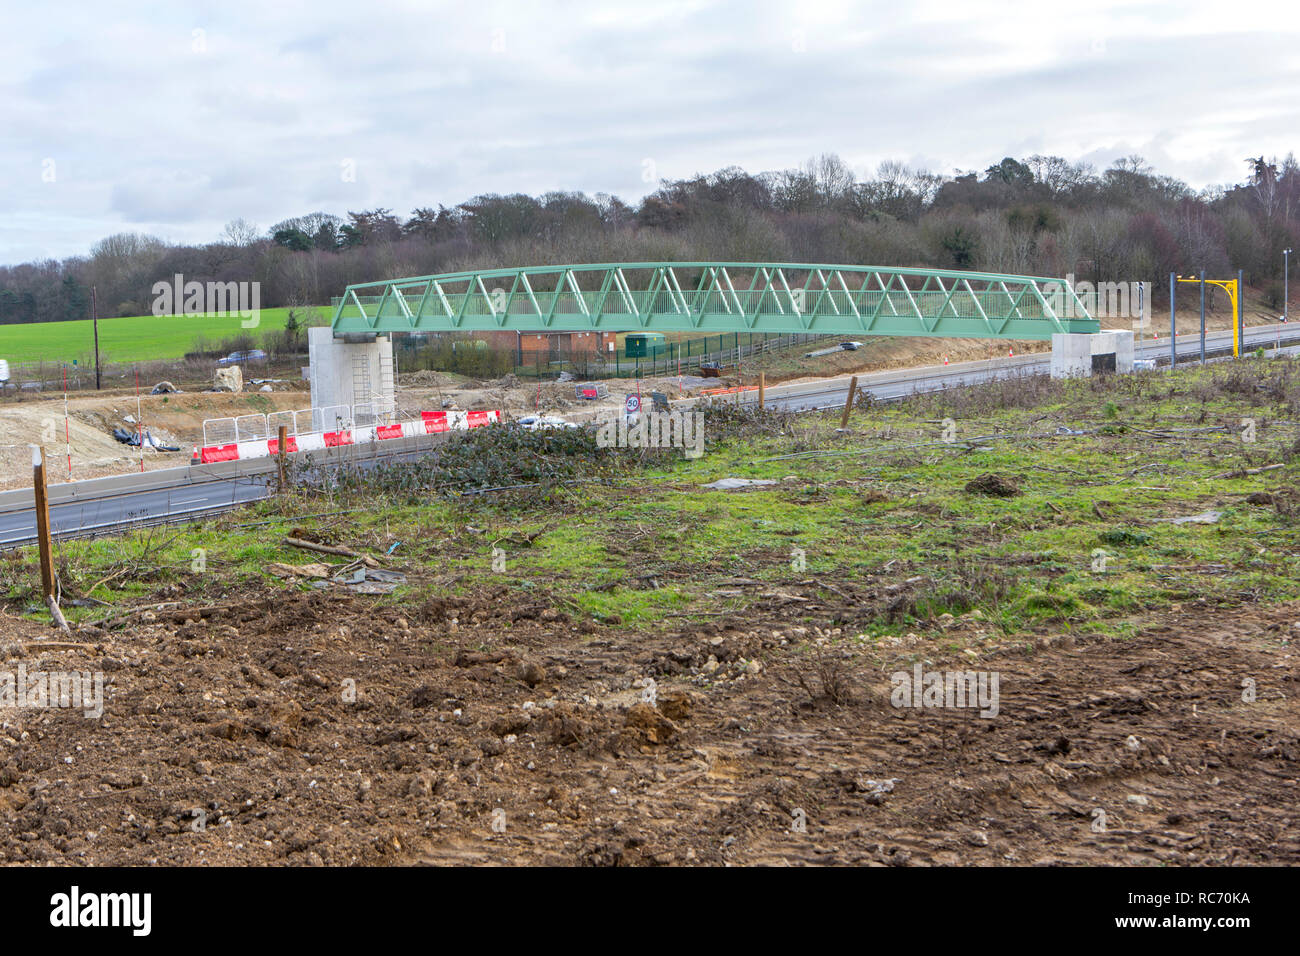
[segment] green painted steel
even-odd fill
[[[835,265],[693,262],[574,265],[488,270],[351,284],[335,302],[334,335],[432,331],[608,331],[798,333],[1018,339],[1049,339],[1054,332],[1096,333],[1100,327],[1065,280],[989,273]]]

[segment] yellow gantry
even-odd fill
[[[1239,329],[1241,313],[1239,309],[1239,283],[1237,279],[1223,280],[1195,277],[1188,277],[1178,276],[1176,281],[1180,283],[1190,283],[1210,285],[1220,287],[1228,294],[1232,307],[1233,353],[1234,357],[1240,355]]]

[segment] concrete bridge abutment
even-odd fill
[[[1131,373],[1134,369],[1134,333],[1130,330],[1106,330],[1095,333],[1057,333],[1052,335],[1052,350],[1050,373],[1053,378],[1084,377],[1108,372]]]
[[[313,327],[308,330],[308,343],[312,408],[318,409],[346,406],[356,409],[357,418],[372,414],[375,420],[386,421],[393,419],[395,411],[395,373],[391,338],[386,335],[352,334],[336,337],[330,327]]]

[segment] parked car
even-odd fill
[[[257,349],[247,350],[234,351],[227,356],[217,360],[217,364],[223,366],[233,365],[248,362],[266,361],[267,355],[263,350]]]

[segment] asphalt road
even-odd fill
[[[1024,375],[1045,374],[1050,370],[1050,353],[1036,353],[1027,355],[931,367],[897,370],[858,377],[858,388],[881,401],[897,400],[918,393]],[[792,411],[810,411],[844,406],[850,376],[788,386],[774,386],[766,390],[765,406]],[[1244,338],[1246,351],[1265,346],[1271,353],[1280,331],[1271,326],[1247,329]],[[1135,345],[1135,357],[1169,365],[1169,338]],[[1206,334],[1207,357],[1230,354],[1233,334],[1229,331]],[[1177,345],[1179,364],[1199,360],[1200,337],[1180,336]],[[1282,353],[1293,353],[1300,344],[1300,327],[1291,324],[1281,327]],[[757,403],[757,390],[739,393],[741,404]],[[1286,346],[1288,339],[1296,345]]]
[[[106,482],[51,486],[51,529],[57,538],[91,536],[128,527],[192,520],[270,496],[275,462],[267,461],[189,467],[135,476],[123,476]],[[946,366],[900,370],[859,377],[859,388],[882,400],[895,400],[914,393],[1049,371],[1050,356],[1042,353]],[[765,400],[770,407],[806,411],[843,406],[849,381],[848,377],[767,389]],[[35,513],[29,492],[0,493],[0,550],[35,541]],[[363,468],[380,461],[412,459],[428,451],[431,441],[404,444],[382,454],[376,449],[360,449],[343,459]],[[1280,330],[1272,326],[1246,330],[1246,347],[1273,346]],[[1168,362],[1168,337],[1137,346],[1138,357]],[[1199,357],[1200,339],[1189,336],[1178,339],[1179,362]],[[1207,350],[1220,353],[1231,348],[1231,331],[1207,334]],[[1283,341],[1300,342],[1300,327],[1282,326]],[[741,402],[757,402],[757,391],[739,392]],[[131,485],[147,484],[151,487],[136,492]],[[1296,352],[1300,345],[1290,345],[1283,352]]]
[[[57,538],[87,535],[132,524],[148,524],[161,516],[177,519],[228,510],[232,506],[266,497],[267,489],[264,479],[250,477],[212,480],[155,491],[127,493],[50,506],[51,531]],[[33,508],[0,514],[0,548],[33,541],[36,534],[35,512]]]
[[[274,458],[247,462],[185,467],[92,482],[82,482],[50,486],[51,500],[49,509],[52,534],[58,538],[87,537],[124,528],[193,520],[273,495],[276,469]],[[0,523],[0,550],[20,546],[36,540],[36,523],[31,491],[0,494]],[[317,454],[312,461],[332,465],[352,465],[365,470],[376,463],[415,459],[444,438],[440,435],[419,439],[399,439],[391,452],[361,446],[329,456],[328,462]],[[153,486],[141,491],[130,490],[130,483],[145,483]],[[300,463],[309,456],[304,454],[288,456]],[[114,488],[100,492],[95,485],[112,484]],[[62,494],[70,489],[78,493],[75,498]]]

